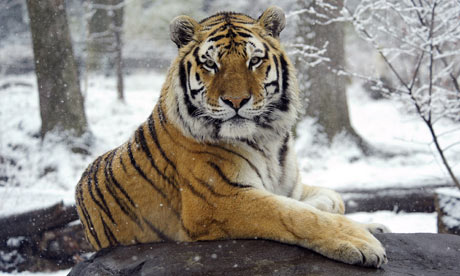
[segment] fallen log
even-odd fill
[[[32,236],[37,235],[51,229],[65,226],[67,224],[78,219],[78,215],[75,206],[65,206],[62,201],[52,206],[46,208],[0,218],[0,242],[3,242],[12,237],[25,236]]]
[[[393,211],[398,212],[402,211],[407,212],[423,212],[428,213],[435,212],[435,191],[437,188],[449,186],[445,184],[440,185],[434,185],[409,188],[384,188],[380,189],[344,190],[337,191],[341,194],[346,206],[346,213],[365,212],[373,212],[383,210]]]

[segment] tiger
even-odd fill
[[[300,107],[299,93],[294,68],[280,42],[280,34],[286,24],[285,12],[279,7],[270,7],[256,19],[242,13],[220,12],[198,22],[185,14],[175,18],[170,22],[170,38],[177,45],[178,54],[169,69],[158,100],[152,112],[124,144],[98,157],[84,172],[76,188],[76,205],[87,239],[96,250],[123,245],[157,242],[187,242],[229,239],[266,239],[300,246],[341,262],[378,268],[387,261],[385,249],[372,233],[384,232],[384,226],[365,224],[353,221],[344,216],[344,204],[339,194],[329,189],[305,185],[301,181],[293,144],[293,129]]]

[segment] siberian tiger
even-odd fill
[[[163,241],[189,241],[229,239],[263,238],[306,247],[330,258],[347,263],[378,267],[387,260],[384,248],[371,232],[382,229],[377,226],[360,224],[343,217],[344,205],[339,195],[331,190],[302,185],[296,163],[291,131],[299,108],[298,90],[294,70],[279,41],[279,35],[285,25],[285,14],[280,8],[270,7],[256,20],[244,14],[229,12],[218,13],[199,22],[187,16],[178,16],[170,24],[171,39],[178,47],[178,54],[169,71],[159,99],[152,113],[127,142],[97,158],[85,171],[76,188],[77,209],[88,239],[96,250],[112,246]]]

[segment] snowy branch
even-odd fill
[[[402,91],[409,96],[408,101],[415,109],[430,131],[436,149],[452,181],[460,188],[460,184],[453,172],[444,152],[460,142],[456,142],[443,148],[440,143],[439,137],[434,128],[434,124],[440,120],[445,119],[458,121],[460,117],[460,87],[455,72],[460,72],[460,50],[458,46],[460,42],[459,16],[460,12],[460,1],[420,0],[362,0],[353,13],[348,9],[342,14],[348,14],[351,21],[360,36],[375,48],[389,69],[397,87],[391,90],[384,89],[393,93]],[[374,83],[383,88],[379,83]]]

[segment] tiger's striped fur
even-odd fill
[[[291,131],[299,107],[298,92],[293,68],[278,39],[285,22],[283,10],[272,6],[256,20],[245,15],[236,13],[220,13],[198,22],[186,16],[177,17],[171,24],[171,38],[179,46],[179,54],[170,69],[157,104],[148,119],[139,126],[129,141],[97,158],[84,173],[76,189],[77,208],[88,239],[96,250],[112,246],[161,241],[190,241],[238,238],[264,238],[303,246],[340,261],[378,267],[386,260],[384,249],[369,231],[370,227],[351,221],[343,216],[344,206],[340,196],[333,191],[303,185],[300,181],[293,149]]]

